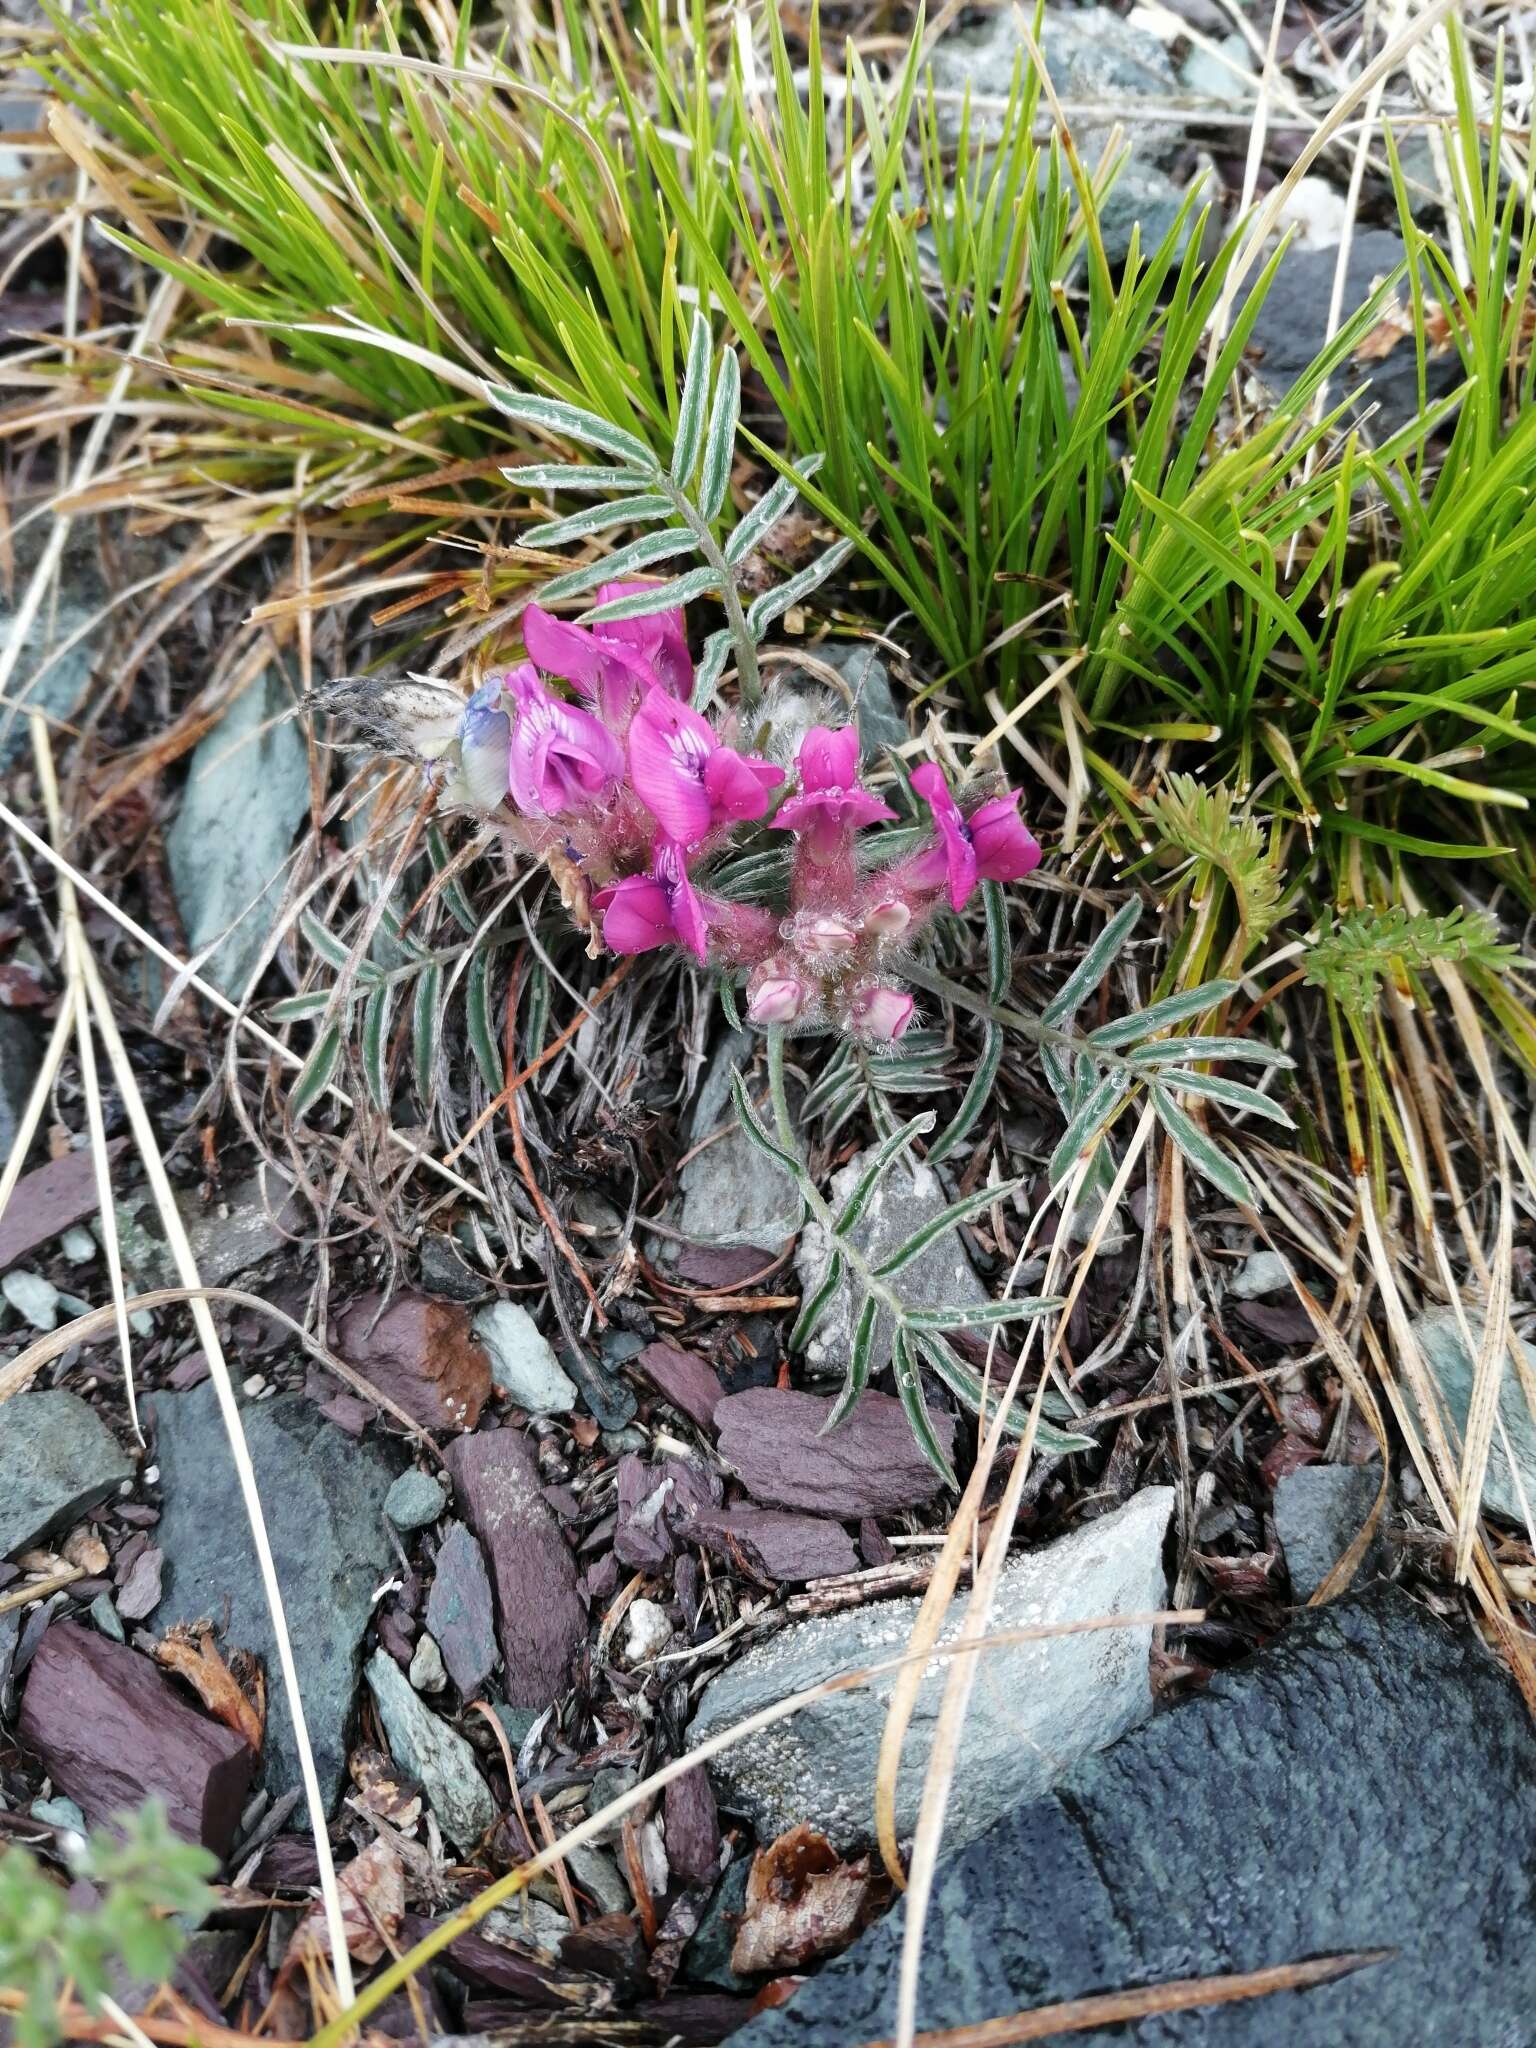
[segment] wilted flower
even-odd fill
[[[552,694],[529,664],[509,674],[505,685],[513,705],[507,775],[512,800],[526,816],[550,818],[568,811],[606,806],[616,793],[624,771],[623,750],[611,732],[594,716]]]

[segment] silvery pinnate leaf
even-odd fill
[[[539,601],[545,604],[585,592],[603,582],[623,580],[633,573],[692,550],[696,545],[695,536],[685,528],[671,528],[662,532],[641,536],[624,547],[553,579],[539,592]]]
[[[729,480],[739,414],[740,374],[739,363],[733,351],[727,349],[722,352],[706,438],[697,501],[698,510],[705,521],[712,524],[722,510]]]
[[[1130,937],[1141,915],[1141,904],[1136,898],[1124,905],[1090,947],[1057,994],[1041,1013],[1043,1023],[1058,1027],[1067,1021],[1090,995],[1097,990]]]
[[[671,464],[671,475],[674,483],[686,491],[697,463],[709,393],[710,329],[708,319],[696,310],[691,331]]]
[[[675,509],[671,498],[658,494],[641,494],[610,501],[565,518],[541,524],[526,530],[518,538],[522,547],[552,548],[619,525],[670,517]]]
[[[747,615],[748,630],[754,640],[761,640],[767,627],[832,576],[852,552],[853,542],[845,539],[838,542],[824,552],[815,563],[765,593],[755,600]]]
[[[509,387],[486,384],[486,395],[499,410],[522,424],[533,426],[576,442],[599,447],[653,476],[660,469],[652,451],[638,436],[589,411],[566,402],[515,390]]]

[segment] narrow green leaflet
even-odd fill
[[[299,921],[306,938],[314,950],[330,965],[340,971],[347,972],[351,959],[351,949],[327,929],[319,919],[309,912],[303,912]],[[351,970],[356,980],[366,985],[378,980],[378,970],[364,961]]]
[[[702,312],[696,310],[691,331],[671,465],[672,480],[682,489],[687,488],[696,467],[709,391],[709,370],[711,339],[709,322]]]
[[[590,465],[548,463],[506,468],[501,471],[503,478],[513,486],[531,493],[563,490],[575,493],[630,491],[645,487],[654,481],[655,471],[649,465],[643,469]]]
[[[988,967],[988,996],[993,1003],[1001,1003],[1006,999],[1011,979],[1012,963],[1012,944],[1006,897],[1001,885],[994,881],[986,881],[982,887]]]
[[[388,1113],[390,1102],[387,1068],[390,1027],[396,992],[396,984],[386,983],[369,995],[364,1011],[361,1044],[362,1067],[371,1100],[381,1112]]]
[[[504,1084],[504,1066],[493,1015],[490,992],[490,953],[483,950],[474,955],[466,980],[466,1019],[470,1045],[482,1078],[489,1093],[494,1096],[499,1094]]]
[[[880,1179],[901,1153],[905,1151],[917,1137],[932,1130],[936,1121],[933,1112],[923,1112],[886,1139],[860,1177],[835,1221],[834,1232],[839,1237],[849,1234],[860,1221]]]
[[[747,614],[747,627],[754,640],[760,640],[769,625],[816,589],[836,571],[852,552],[853,542],[843,539],[827,549],[819,559],[796,575],[766,592],[755,600]]]
[[[434,962],[425,968],[417,982],[412,1012],[413,1079],[417,1096],[423,1106],[429,1105],[433,1098],[441,1024],[443,970],[440,963]]]
[[[270,1021],[281,1023],[300,1021],[325,1012],[335,1000],[335,989],[329,986],[308,991],[275,1001],[268,1012]]]
[[[1246,1178],[1231,1159],[1187,1115],[1159,1081],[1153,1085],[1152,1094],[1159,1120],[1188,1163],[1205,1179],[1237,1204],[1255,1206],[1254,1193]]]
[[[1141,915],[1141,903],[1134,898],[1121,908],[1090,947],[1057,994],[1041,1013],[1043,1023],[1060,1028],[1100,985],[1131,935]]]
[[[729,980],[722,979],[718,985],[718,993],[722,1010],[731,1029],[740,1032],[743,1028],[735,988]]]
[[[803,1300],[798,1318],[789,1338],[788,1347],[793,1353],[803,1350],[837,1292],[845,1271],[845,1262],[841,1251],[834,1251],[815,1289]]]
[[[969,1132],[991,1097],[1004,1047],[1004,1035],[1000,1026],[988,1025],[982,1050],[970,1083],[953,1119],[928,1151],[927,1158],[929,1165],[936,1164],[950,1154]]]
[[[960,1331],[1030,1319],[1063,1305],[1057,1297],[1021,1298],[1010,1297],[981,1304],[907,1308],[905,1321],[914,1330],[940,1331]]]
[[[1047,1171],[1053,1186],[1061,1182],[1089,1144],[1090,1140],[1111,1115],[1128,1088],[1128,1078],[1117,1069],[1100,1078],[1072,1117],[1066,1131],[1054,1151]]]
[[[289,1097],[289,1112],[293,1123],[301,1121],[310,1107],[323,1094],[330,1082],[340,1055],[342,1043],[342,1029],[340,1023],[333,1023],[320,1033],[296,1079]]]
[[[519,545],[529,548],[552,548],[620,525],[670,517],[676,508],[668,496],[651,493],[615,499],[561,519],[538,525],[523,532],[519,537]]]
[[[562,401],[489,384],[485,387],[488,400],[511,419],[564,437],[575,442],[598,447],[653,475],[658,467],[651,449],[637,436],[598,415]]]
[[[733,1101],[744,1130],[750,1141],[792,1175],[799,1186],[805,1172],[801,1162],[782,1149],[771,1136],[752,1104],[740,1069],[733,1069],[731,1088]]]
[[[803,458],[798,465],[797,476],[781,476],[759,499],[731,533],[725,548],[726,560],[734,566],[747,558],[788,512],[799,494],[799,480],[808,480],[823,464],[825,457],[818,453]]]
[[[1087,1034],[1087,1043],[1092,1046],[1111,1048],[1153,1037],[1159,1031],[1205,1012],[1236,993],[1240,984],[1229,979],[1211,982],[1169,997],[1127,1017],[1116,1020]]]
[[[540,603],[552,603],[562,598],[581,594],[603,582],[622,580],[634,572],[694,549],[697,543],[694,534],[686,528],[669,528],[660,532],[641,536],[624,547],[553,579],[538,593]]]
[[[920,1367],[910,1338],[905,1330],[898,1327],[893,1342],[893,1371],[898,1394],[917,1443],[931,1464],[950,1489],[959,1492],[959,1484],[948,1457],[934,1427],[923,1387]]]
[[[704,565],[667,582],[656,584],[588,610],[582,614],[584,622],[591,623],[638,618],[682,606],[701,596],[714,592],[719,586],[718,574],[712,566]]]
[[[980,1371],[966,1364],[941,1338],[925,1335],[918,1338],[924,1360],[937,1377],[974,1413],[981,1414],[985,1402],[988,1415],[996,1413],[1001,1389],[995,1380],[989,1383]],[[1042,1416],[1036,1428],[1035,1445],[1043,1454],[1060,1455],[1097,1448],[1094,1439],[1056,1427]],[[1010,1433],[1021,1437],[1028,1428],[1029,1411],[1026,1404],[1016,1399],[1005,1414],[1004,1426]]]
[[[478,930],[478,921],[457,875],[440,884],[441,895],[455,921],[472,938]],[[451,856],[439,825],[434,821],[428,828],[426,837],[429,857],[435,876],[441,878],[450,867]]]
[[[885,1279],[900,1271],[918,1257],[924,1249],[947,1231],[960,1226],[992,1205],[1009,1197],[1023,1182],[1018,1178],[992,1186],[980,1187],[953,1202],[919,1229],[879,1266],[875,1269],[877,1277]]]
[[[1198,1095],[1236,1109],[1253,1113],[1287,1128],[1294,1128],[1293,1119],[1283,1108],[1259,1090],[1223,1077],[1182,1069],[1163,1070],[1159,1076],[1159,1085],[1168,1089]]]
[[[740,379],[739,363],[734,351],[727,348],[722,351],[705,444],[697,501],[698,511],[707,523],[713,524],[721,512],[727,491],[739,417]]]
[[[878,1304],[874,1295],[866,1295],[855,1328],[846,1378],[832,1409],[818,1434],[825,1435],[836,1428],[849,1414],[869,1380],[874,1336],[878,1317]]]
[[[1194,1060],[1231,1060],[1280,1068],[1290,1068],[1295,1063],[1284,1052],[1259,1040],[1243,1038],[1187,1036],[1160,1040],[1133,1049],[1126,1057],[1137,1068]]]
[[[728,629],[719,629],[706,639],[695,673],[692,697],[693,708],[702,711],[707,710],[713,698],[732,651],[732,638]]]

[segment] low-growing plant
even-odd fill
[[[207,1851],[178,1837],[169,1829],[163,1807],[152,1802],[83,1840],[70,1859],[73,1876],[90,1884],[98,1896],[83,1907],[27,1849],[14,1845],[0,1852],[0,1985],[22,2001],[7,2015],[19,2048],[48,2048],[61,2037],[59,2004],[66,1991],[94,2010],[113,1993],[117,1976],[156,1984],[168,1977],[186,1940],[182,1920],[198,1921],[209,1909],[216,1861]]]

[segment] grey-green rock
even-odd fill
[[[356,1695],[362,1641],[378,1586],[396,1563],[384,1521],[384,1504],[397,1470],[389,1453],[375,1442],[355,1442],[330,1425],[305,1398],[294,1393],[243,1406],[241,1416],[276,1563],[322,1794],[333,1802],[344,1775],[349,1725]],[[156,1394],[145,1404],[154,1429],[164,1502],[157,1540],[165,1555],[165,1590],[153,1621],[157,1633],[179,1620],[212,1616],[221,1623],[223,1643],[256,1652],[267,1669],[268,1716],[262,1783],[276,1797],[299,1782],[297,1751],[281,1682],[273,1632],[231,1454],[211,1381],[183,1394]]]
[[[166,834],[167,858],[190,949],[196,953],[222,939],[201,972],[230,995],[242,994],[266,942],[281,899],[283,870],[295,835],[309,804],[308,756],[301,728],[291,714],[295,704],[279,670],[274,667],[240,693],[226,714],[195,748],[178,812]]]
[[[0,1008],[0,1163],[5,1162],[13,1148],[40,1064],[40,1048],[36,1034],[28,1020]]]
[[[383,1649],[374,1652],[366,1668],[367,1681],[395,1763],[419,1782],[445,1836],[460,1852],[468,1854],[496,1820],[496,1809],[469,1743],[425,1705]]]
[[[1306,1613],[1267,1650],[1068,1774],[1054,1795],[1024,1804],[939,1869],[923,1936],[917,2027],[940,2031],[1095,1993],[1351,1952],[1385,1950],[1385,1959],[1329,1984],[1073,2033],[1082,2048],[1394,2048],[1516,2048],[1531,2040],[1536,1998],[1536,1905],[1528,1879],[1536,1822],[1536,1732],[1509,1674],[1468,1630],[1453,1633],[1391,1588]],[[900,1906],[781,2007],[734,2036],[742,2048],[818,2048],[891,2036],[904,1920]]]
[[[686,1162],[678,1179],[683,1198],[680,1226],[683,1237],[692,1243],[729,1247],[748,1245],[774,1251],[799,1228],[801,1202],[791,1178],[766,1157],[736,1124],[731,1095],[732,1068],[748,1073],[759,1041],[752,1033],[728,1032],[716,1051],[698,1089],[689,1128],[689,1147],[705,1146]],[[703,1142],[725,1124],[724,1134]]]
[[[132,1475],[134,1467],[100,1417],[77,1395],[63,1388],[17,1394],[0,1405],[0,1559],[21,1551],[94,1507]]]
[[[1379,1490],[1380,1466],[1374,1462],[1365,1466],[1313,1465],[1285,1474],[1275,1486],[1273,1509],[1275,1525],[1283,1549],[1295,1600],[1306,1601],[1323,1583],[1366,1522]],[[1370,1547],[1361,1567],[1365,1577],[1378,1568],[1384,1551],[1379,1537]]]
[[[972,1840],[1009,1809],[1049,1788],[1072,1764],[1146,1718],[1152,1707],[1148,1669],[1150,1624],[1055,1636],[1003,1646],[986,1653],[971,1699],[945,1836],[954,1845]],[[721,1806],[748,1815],[765,1841],[804,1821],[847,1849],[871,1838],[876,1759],[894,1679],[888,1676],[827,1698],[724,1751],[709,1767]],[[1044,1549],[1012,1558],[1004,1568],[991,1626],[995,1632],[1120,1614],[1144,1615],[1163,1606],[1166,1588],[1160,1551],[1174,1496],[1168,1488],[1151,1488]],[[867,1665],[900,1656],[911,1635],[920,1602],[905,1598],[796,1622],[749,1651],[706,1686],[689,1732],[690,1747],[790,1694]],[[925,1677],[903,1752],[896,1826],[910,1836],[945,1681],[942,1665]],[[960,1593],[950,1607],[940,1644],[957,1634],[968,1595]]]
[[[535,1415],[569,1413],[575,1406],[577,1390],[526,1308],[516,1303],[500,1300],[481,1309],[474,1319],[474,1332],[490,1358],[493,1384],[511,1403]]]
[[[434,1523],[445,1509],[448,1495],[446,1486],[438,1477],[411,1466],[395,1480],[385,1497],[384,1510],[391,1523],[400,1531],[410,1531]]]
[[[1536,1517],[1536,1427],[1520,1379],[1506,1354],[1501,1364],[1497,1413],[1513,1456],[1513,1467],[1497,1427],[1492,1436],[1482,1496],[1483,1508],[1524,1528],[1528,1512]],[[1447,1308],[1428,1311],[1417,1319],[1413,1327],[1427,1365],[1443,1395],[1460,1443],[1464,1436],[1470,1405],[1475,1360],[1464,1343],[1454,1312]],[[1536,1385],[1536,1348],[1519,1339],[1529,1379]],[[1481,1318],[1470,1314],[1466,1321],[1475,1346],[1481,1344],[1484,1326]]]

